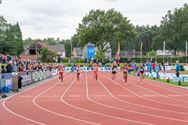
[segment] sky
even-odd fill
[[[81,22],[83,17],[92,9],[96,9],[107,10],[113,8],[118,11],[120,11],[123,15],[127,17],[133,25],[160,25],[160,22],[167,12],[169,10],[173,10],[176,8],[182,7],[184,3],[188,3],[188,0],[2,0],[2,3],[0,5],[0,16],[4,16],[8,22],[14,24],[18,22],[20,26],[22,31],[23,39],[30,37],[34,39],[37,38],[47,38],[51,37],[65,39],[69,39],[76,33],[76,29]]]

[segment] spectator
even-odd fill
[[[178,82],[179,86],[181,83],[179,75],[180,75],[180,68],[179,61],[176,61],[176,75],[178,78]]]
[[[4,54],[2,57],[3,63],[4,65],[6,62],[7,58]]]
[[[5,66],[3,64],[1,67],[1,73],[7,73],[5,69]]]
[[[179,77],[180,73],[180,68],[179,61],[176,61],[176,76]]]
[[[164,73],[165,71],[165,64],[162,62],[161,64],[163,68]]]
[[[13,67],[12,62],[11,60],[7,66],[6,65],[7,73],[12,73],[13,71]]]
[[[0,55],[0,63],[2,63],[3,62],[1,53]]]
[[[159,76],[160,68],[158,64],[155,65],[155,70],[157,79],[159,79]]]

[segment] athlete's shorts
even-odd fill
[[[94,74],[97,75],[99,75],[97,74],[99,73],[94,71]]]
[[[59,72],[59,75],[63,75],[63,72]]]

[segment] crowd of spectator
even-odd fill
[[[47,69],[52,70],[53,66],[54,65],[47,64],[43,64],[39,61],[30,59],[22,59],[20,58],[7,55],[4,55],[0,54],[0,65],[1,65],[0,69],[0,73],[5,73],[20,72],[30,71],[45,70]]]

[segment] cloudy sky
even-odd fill
[[[4,16],[10,23],[14,23],[19,22],[20,26],[22,30],[23,36],[24,39],[29,37],[34,38],[42,38],[53,37],[57,38],[68,39],[75,33],[76,33],[76,29],[84,16],[92,9],[102,9],[107,10],[113,8],[119,11],[131,21],[135,25],[148,25],[146,24],[152,25],[156,24],[159,25],[162,18],[166,13],[169,10],[183,6],[184,3],[188,3],[188,0],[2,0],[2,4],[0,4],[0,16]]]

